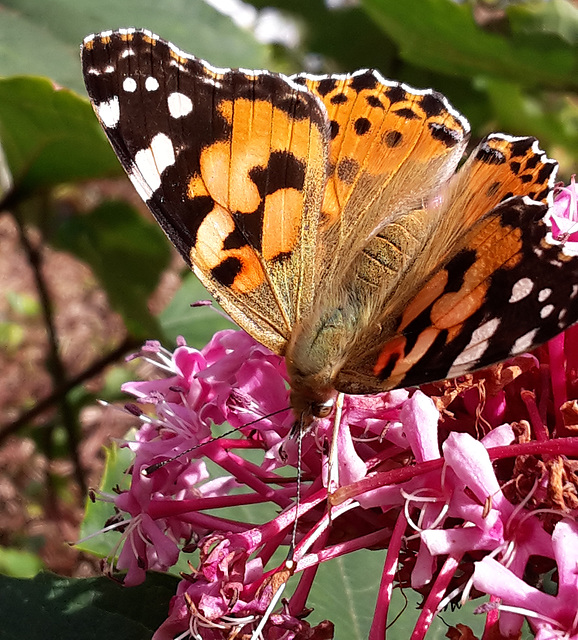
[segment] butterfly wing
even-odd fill
[[[282,352],[297,318],[307,313],[313,299],[316,234],[326,173],[329,124],[322,104],[313,94],[284,76],[263,72],[217,69],[147,32],[132,29],[103,33],[86,38],[81,52],[86,87],[96,113],[114,149],[133,184],[181,255],[234,320],[272,350]]]
[[[323,100],[330,121],[331,137],[329,153],[329,173],[322,206],[322,247],[325,253],[318,263],[318,280],[330,287],[342,280],[349,266],[379,229],[418,207],[444,182],[452,175],[463,153],[469,134],[469,124],[449,103],[443,95],[431,90],[417,90],[400,83],[386,80],[377,71],[365,70],[349,75],[319,76],[298,75],[293,78]],[[424,231],[407,250],[413,252],[427,235],[423,222],[415,232]]]
[[[442,220],[448,221],[432,235],[432,246],[442,249],[422,252],[405,274],[373,323],[374,332],[367,331],[353,347],[336,381],[337,389],[353,393],[369,393],[401,386],[412,386],[469,372],[529,350],[550,339],[578,320],[578,257],[564,243],[553,240],[547,212],[557,165],[541,152],[534,138],[515,138],[494,134],[483,141],[449,186]],[[441,257],[441,263],[432,269],[432,261]],[[467,227],[458,229],[464,219]]]

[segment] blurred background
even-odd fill
[[[158,339],[171,349],[178,334],[200,348],[226,321],[207,308],[190,309],[190,302],[209,297],[174,252],[136,195],[104,137],[86,98],[79,65],[79,44],[88,33],[123,27],[144,27],[214,65],[316,73],[343,72],[374,66],[385,76],[419,87],[432,87],[444,93],[472,124],[472,146],[490,130],[539,137],[542,147],[561,164],[560,178],[567,181],[573,173],[578,153],[578,5],[570,0],[531,1],[371,0],[121,0],[0,0],[0,574],[29,578],[45,567],[63,576],[98,576],[98,560],[66,544],[77,539],[88,487],[98,486],[105,456],[102,445],[124,435],[133,422],[119,410],[98,404],[97,399],[123,404],[120,385],[136,376],[135,364],[123,360],[147,339]],[[354,623],[350,637],[364,637]]]

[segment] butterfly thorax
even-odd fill
[[[325,308],[320,305],[308,318],[295,327],[285,353],[288,371],[291,383],[291,404],[295,414],[305,425],[316,417],[325,417],[330,413],[336,394],[335,381],[347,357],[352,341],[352,336],[356,335],[361,318],[359,305],[351,295],[344,295],[340,303]]]

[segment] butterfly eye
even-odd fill
[[[314,417],[320,418],[324,418],[328,417],[331,413],[333,409],[334,404],[334,400],[333,398],[322,403],[314,403],[311,407],[311,412]]]

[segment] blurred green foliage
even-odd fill
[[[177,335],[185,335],[190,343],[200,347],[216,329],[230,326],[207,309],[190,310],[190,302],[208,295],[192,275],[187,276],[173,301],[158,318],[149,313],[147,302],[169,260],[168,244],[150,218],[143,217],[128,200],[87,203],[63,216],[60,200],[64,187],[81,201],[88,181],[125,178],[86,100],[79,65],[79,43],[90,32],[129,26],[145,27],[216,65],[268,68],[289,73],[305,70],[316,73],[349,71],[373,66],[389,77],[420,87],[433,87],[443,92],[471,121],[473,141],[492,130],[539,137],[543,148],[560,161],[563,177],[571,175],[578,153],[578,8],[568,0],[504,2],[455,2],[448,0],[363,0],[356,5],[332,10],[321,0],[253,0],[255,23],[262,26],[272,8],[300,34],[294,46],[258,42],[250,29],[241,28],[201,0],[100,0],[96,3],[73,0],[0,0],[0,213],[15,216],[23,228],[41,229],[43,241],[54,248],[72,253],[89,265],[116,311],[122,315],[132,342],[155,337],[171,345]],[[6,581],[0,588],[13,596],[1,598],[0,633],[4,638],[8,622],[20,614],[13,603],[35,601],[38,636],[14,623],[14,637],[48,637],[43,616],[53,617],[65,626],[73,620],[61,618],[61,605],[70,594],[94,633],[83,632],[79,617],[74,620],[75,637],[147,637],[163,615],[146,625],[128,612],[142,596],[125,590],[106,599],[102,580],[80,583],[48,576],[31,581]],[[340,585],[350,593],[341,637],[364,638],[374,599],[375,589],[350,588],[351,574],[337,567],[324,587],[333,594]],[[10,316],[0,319],[0,349],[14,352],[23,339],[24,317],[41,317],[39,307],[17,293],[8,291]],[[0,572],[10,575],[32,575],[41,564],[24,549],[5,549],[0,556]],[[153,581],[142,592],[166,609],[172,590]],[[119,605],[119,610],[93,616],[96,595]],[[323,615],[337,621],[343,607],[338,597],[333,604],[318,602]],[[67,397],[74,412],[92,397],[73,387]],[[124,636],[107,629],[112,619],[128,625]],[[73,427],[67,430],[69,450],[76,448]],[[107,384],[103,393],[113,400],[119,392]],[[367,564],[359,563],[362,586],[366,568],[372,565],[371,553]],[[432,631],[432,637],[443,637],[443,628]],[[68,637],[60,631],[51,637]],[[60,375],[55,386],[66,382]]]

